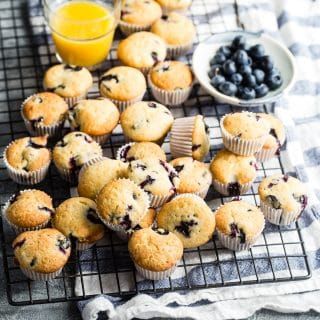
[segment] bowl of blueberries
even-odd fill
[[[286,47],[266,34],[241,31],[231,31],[216,34],[205,41],[199,44],[194,53],[192,62],[194,73],[200,83],[208,93],[212,95],[218,102],[244,107],[252,107],[274,102],[281,97],[281,95],[290,89],[294,81],[295,75],[295,70],[294,57]]]

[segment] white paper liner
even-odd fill
[[[271,223],[277,225],[284,226],[289,225],[297,220],[302,211],[302,210],[295,212],[285,212],[281,209],[275,209],[270,206],[261,200],[260,204],[260,208],[264,215],[266,219],[267,220]]]
[[[84,242],[82,242],[76,241],[76,250],[79,251],[83,251],[88,249],[92,247],[96,244],[96,241],[92,243]]]
[[[149,74],[148,77],[148,83],[150,87],[152,93],[155,99],[164,105],[175,106],[179,105],[185,102],[188,98],[192,90],[193,85],[192,85],[188,88],[180,90],[168,91],[159,88],[154,85]]]
[[[217,191],[221,194],[226,196],[230,196],[228,190],[228,185],[230,184],[224,184],[215,179],[213,179],[212,184],[215,190]],[[238,195],[242,195],[248,192],[250,189],[255,179],[252,180],[252,181],[245,184],[240,184],[240,194]]]
[[[122,150],[126,149],[128,147],[132,147],[135,143],[136,142],[132,142],[128,143],[119,148],[116,155],[116,159],[121,161],[123,162],[127,162],[127,159],[126,158],[122,158],[121,156]]]
[[[176,193],[172,192],[169,195],[163,196],[156,195],[150,194],[150,207],[155,209],[160,207],[165,203],[169,201],[174,195]]]
[[[67,103],[70,109],[75,103],[76,103],[81,100],[85,99],[87,94],[86,92],[85,94],[77,97],[62,97]]]
[[[276,147],[268,149],[263,148],[255,154],[256,160],[260,162],[264,162],[269,160],[276,156],[276,154],[279,148],[279,146],[276,146]]]
[[[208,186],[203,189],[203,190],[196,192],[194,192],[194,194],[202,198],[203,199],[205,199],[208,193],[210,186],[209,184]]]
[[[143,93],[135,98],[128,100],[124,101],[110,98],[111,97],[106,97],[109,99],[117,106],[121,114],[127,107],[128,107],[133,104],[137,102],[142,101],[145,94],[145,90]]]
[[[238,154],[244,156],[250,156],[261,150],[267,138],[268,134],[259,138],[250,140],[248,139],[242,139],[238,137],[233,136],[227,132],[224,128],[223,124],[224,120],[227,115],[226,115],[221,118],[220,123],[221,130],[223,141],[224,146],[230,151],[236,154]]]
[[[152,24],[151,24],[144,26],[137,25],[128,23],[121,20],[119,22],[119,27],[122,33],[126,36],[128,36],[132,34],[132,33],[144,31],[149,31],[151,27]]]
[[[145,269],[141,267],[136,263],[134,262],[135,267],[139,274],[146,279],[155,280],[160,280],[168,278],[174,272],[176,268],[176,265],[175,265],[169,269],[164,271],[158,271],[158,272]]]
[[[29,269],[23,268],[21,268],[21,270],[25,275],[27,277],[32,280],[41,281],[48,281],[55,278],[61,273],[62,269],[62,268],[54,272],[50,273],[42,273],[34,271]]]
[[[190,43],[185,45],[176,46],[172,45],[167,45],[167,59],[172,59],[185,55],[191,50],[193,46],[193,42]]]
[[[109,138],[111,134],[109,132],[108,134],[98,135],[90,135],[93,140],[101,145],[101,146],[104,145]]]

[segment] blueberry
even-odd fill
[[[279,88],[282,85],[283,81],[281,75],[270,75],[272,76],[268,76],[266,80],[266,83],[270,90],[275,90]]]
[[[228,46],[221,46],[218,51],[219,52],[223,54],[226,58],[230,58],[232,53],[232,51],[230,47]]]
[[[268,94],[269,90],[269,89],[266,84],[262,83],[255,87],[255,89],[256,97],[259,98],[264,96]]]
[[[263,83],[265,76],[265,72],[260,69],[254,69],[252,72],[252,73],[255,77],[258,84]]]
[[[261,67],[261,69],[267,72],[273,69],[274,65],[272,60],[270,56],[263,56],[263,58],[262,56],[260,60],[259,58],[259,64]]]
[[[238,97],[241,99],[246,100],[250,100],[255,98],[256,97],[255,90],[252,88],[244,87],[240,87],[238,90]]]
[[[224,94],[230,96],[234,96],[237,92],[237,87],[231,82],[227,81],[223,83],[219,86],[219,91],[220,91]]]
[[[227,60],[223,65],[223,70],[226,75],[230,75],[237,72],[237,70],[235,62],[231,60]]]
[[[219,52],[211,59],[210,64],[223,64],[227,59],[225,55]]]
[[[269,70],[267,74],[268,76],[275,75],[280,75],[280,71],[276,68],[272,68],[274,69]]]
[[[245,74],[243,78],[244,78],[244,81],[243,81],[246,86],[251,87],[251,88],[256,86],[257,83],[256,80],[255,76],[252,74]]]
[[[252,72],[252,68],[248,65],[240,65],[238,69],[238,72],[243,75],[247,74],[251,74]]]
[[[220,84],[224,83],[226,81],[224,76],[221,75],[217,75],[213,77],[211,81],[211,85],[216,88],[218,88]]]
[[[259,44],[252,46],[249,50],[249,54],[254,58],[260,58],[265,55],[265,52],[264,47],[260,44]]]
[[[230,80],[230,81],[236,85],[242,84],[241,83],[243,79],[243,76],[239,73],[235,73],[231,75]]]
[[[241,50],[237,50],[233,56],[233,58],[236,63],[240,65],[248,64],[248,58],[249,58],[246,52],[247,51]]]
[[[213,64],[215,65],[212,65],[209,72],[208,71],[208,75],[210,79],[212,78],[219,73],[222,68],[222,66],[217,64]]]
[[[246,41],[244,37],[239,35],[240,36],[237,36],[233,39],[232,44],[233,45],[231,45],[233,49],[245,49],[246,45]]]

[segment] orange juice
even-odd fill
[[[112,13],[112,9],[105,6],[99,3],[87,1],[71,1],[59,6],[49,18],[49,23],[52,30],[52,34],[56,49],[63,62],[73,65],[88,67],[96,65],[104,61],[108,54],[112,43],[116,24],[114,15]]]

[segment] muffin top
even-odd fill
[[[76,97],[80,96],[85,95],[92,85],[93,83],[93,79],[91,74],[86,68],[82,67],[66,65],[62,64],[57,65],[53,66],[46,71],[44,78],[43,85],[46,91],[54,92],[62,97],[68,98],[69,97]]]
[[[55,146],[53,150],[53,159],[56,166],[63,169],[73,169],[80,168],[83,164],[92,159],[102,157],[102,152],[101,147],[88,135],[82,132],[76,132],[72,132],[64,136]]]
[[[48,228],[35,231],[29,231],[22,233],[14,240],[12,245],[14,252],[14,254],[21,268],[32,270],[41,273],[49,273],[56,272],[65,265],[70,255],[71,249],[71,243],[62,233],[55,229]]]
[[[52,221],[53,226],[67,237],[76,239],[80,242],[92,243],[101,239],[104,235],[104,226],[101,221],[98,217],[96,213],[96,206],[95,202],[89,199],[82,197],[75,197],[66,200],[60,204],[56,210],[55,216]]]
[[[120,115],[118,109],[109,99],[101,98],[96,99],[82,100],[78,102],[69,110],[68,114],[68,118],[71,126],[74,130],[78,130],[86,133],[93,136],[106,134],[111,133],[118,123]]]
[[[105,185],[99,193],[96,200],[99,217],[108,224],[116,225],[126,230],[128,230],[135,227],[146,214],[150,203],[148,195],[145,191],[132,181],[128,179],[115,179]]]
[[[160,18],[162,14],[162,10],[160,5],[156,1],[152,0],[145,1],[137,0],[124,0],[122,4],[121,17],[121,21],[131,24],[141,26],[149,26],[155,21]]]
[[[125,135],[134,141],[138,142],[145,141],[158,142],[163,139],[170,129],[174,120],[173,116],[169,109],[164,106],[160,104],[155,102],[142,101],[134,104],[130,106],[121,114],[120,119],[120,123]]]
[[[210,169],[212,174],[213,179],[214,179],[221,183],[226,184],[238,185],[239,186],[248,183],[254,180],[257,174],[256,171],[256,160],[254,156],[243,156],[237,155],[225,149],[221,149],[216,155],[213,159],[210,165]],[[234,186],[231,186],[230,189],[234,189]]]
[[[95,200],[97,195],[104,186],[109,182],[114,179],[126,177],[127,171],[127,165],[121,161],[110,159],[105,157],[100,159],[96,162],[92,164],[87,164],[82,167],[79,174],[78,185],[78,194],[83,197],[89,198]]]
[[[164,41],[158,36],[150,32],[141,31],[141,32],[134,33],[125,39],[120,42],[118,48],[117,52],[119,60],[125,65],[137,68],[149,68],[155,65],[157,62],[164,61],[166,56],[166,45]]]
[[[158,3],[162,6],[168,9],[173,10],[179,10],[188,8],[191,4],[192,0],[157,0]]]
[[[179,175],[180,181],[179,187],[177,189],[177,193],[191,193],[200,192],[205,189],[209,187],[212,181],[212,177],[209,169],[207,164],[197,161],[190,157],[180,157],[182,158],[177,158],[171,161],[170,163]]]
[[[285,129],[282,122],[277,118],[271,114],[262,113],[258,113],[257,115],[268,121],[270,125],[270,129],[269,134],[263,146],[263,149],[271,149],[273,148],[282,146],[285,140]]]
[[[5,155],[7,161],[10,166],[17,170],[23,170],[27,172],[39,170],[49,163],[51,159],[51,155],[50,150],[46,148],[47,144],[47,136],[40,136],[38,137],[28,137],[22,138],[15,140],[6,148]]]
[[[165,61],[159,63],[154,67],[152,69],[150,73],[150,79],[153,84],[157,87],[164,90],[169,91],[181,90],[188,88],[192,85],[193,80],[193,76],[190,67],[182,62],[178,61]]]
[[[152,208],[149,208],[147,212],[140,221],[138,225],[137,226],[136,225],[137,229],[144,228],[148,228],[152,226],[154,224],[156,216],[156,210]]]
[[[255,239],[258,234],[263,230],[265,222],[263,214],[259,208],[244,201],[231,201],[219,207],[216,212],[216,226],[219,231],[226,235],[229,235],[234,238],[239,236],[240,240],[240,243],[244,243],[247,241],[251,241]]]
[[[131,258],[136,264],[145,269],[153,271],[165,271],[176,265],[178,261],[182,258],[183,252],[183,245],[177,236],[170,232],[160,229],[145,228],[134,232],[129,241],[128,248]]]
[[[161,160],[166,161],[166,155],[163,149],[158,145],[154,143],[150,142],[133,142],[135,143],[130,143],[125,145],[119,149],[117,156],[117,160],[118,159],[124,162],[129,162],[134,160],[138,160],[150,157],[153,157]]]
[[[208,242],[212,237],[215,227],[215,218],[213,213],[203,199],[198,196],[189,194],[182,194],[165,204],[160,210],[157,216],[158,227],[172,232],[182,241],[184,248],[191,248],[200,246]]]
[[[178,175],[175,171],[172,166],[165,162],[165,161],[154,158],[144,158],[144,159],[132,161],[129,163],[128,172],[128,178],[132,180],[136,183],[147,192],[157,196],[168,196],[166,195],[174,194],[179,186],[180,181]]]
[[[22,108],[22,112],[24,117],[28,120],[35,126],[43,125],[48,126],[56,124],[64,120],[68,107],[67,103],[58,95],[54,93],[48,92],[41,92],[33,95],[24,101]]]
[[[31,228],[42,225],[48,221],[54,213],[54,210],[51,197],[42,191],[33,189],[34,190],[27,190],[21,191],[12,196],[9,201],[9,205],[5,211],[6,218],[10,223],[22,228]]]
[[[152,25],[151,32],[158,35],[165,41],[168,46],[180,46],[187,45],[193,42],[196,34],[196,30],[192,20],[181,14],[174,12],[170,12],[167,16],[163,16],[162,18],[158,20]]]
[[[231,135],[235,137],[247,140],[258,139],[267,135],[270,130],[270,126],[269,122],[257,114],[250,112],[239,112],[235,113],[228,114],[223,118],[223,122],[222,124],[224,129]]]
[[[111,69],[104,73],[101,77],[99,83],[100,91],[101,95],[109,98],[118,100],[123,101],[134,99],[144,94],[146,90],[146,81],[144,76],[142,72],[137,69],[130,67],[123,66],[119,66]]]
[[[261,201],[265,202],[270,206],[275,209],[282,209],[284,213],[288,213],[300,211],[306,207],[307,203],[307,191],[305,187],[302,182],[295,178],[287,175],[277,174],[272,175],[263,179],[259,186],[258,190]]]

